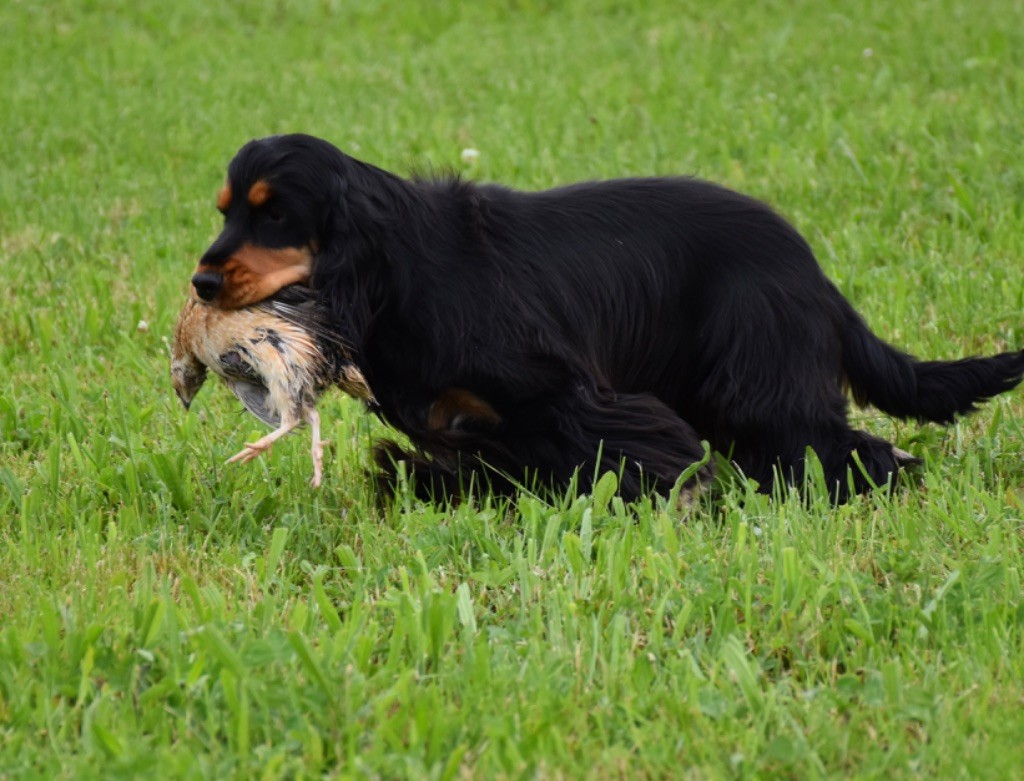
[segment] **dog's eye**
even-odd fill
[[[264,212],[265,218],[268,222],[275,224],[280,224],[284,222],[286,217],[284,212],[281,209],[274,206],[268,206]]]

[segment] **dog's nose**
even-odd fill
[[[212,272],[199,272],[193,276],[191,282],[198,296],[203,300],[208,302],[213,300],[219,291],[223,283],[223,274]]]

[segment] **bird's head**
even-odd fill
[[[211,309],[188,299],[180,312],[174,327],[173,338],[170,347],[170,365],[172,384],[179,399],[187,411],[206,378],[207,366],[197,358],[197,349],[208,326],[208,320]]]
[[[176,393],[186,410],[188,410],[192,401],[205,381],[207,374],[207,367],[189,354],[172,355],[171,368],[171,377],[173,386]]]

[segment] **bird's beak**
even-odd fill
[[[176,390],[176,394],[180,401],[186,412],[190,409],[192,399],[187,397],[184,394]]]

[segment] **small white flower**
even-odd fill
[[[467,165],[471,165],[475,163],[479,160],[481,154],[479,150],[474,148],[466,148],[462,150],[460,157],[463,163]]]
[[[872,48],[865,48],[862,53],[865,58],[869,58],[873,56],[873,52]]]
[[[144,320],[140,320],[137,325],[137,330],[141,332],[146,332],[149,330],[149,326],[148,322]]]

